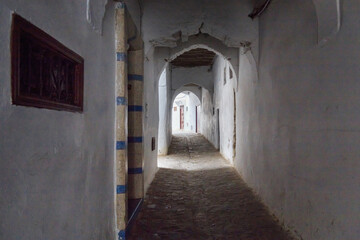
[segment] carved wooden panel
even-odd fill
[[[13,19],[11,47],[12,65],[12,92],[13,104],[60,110],[75,111],[81,112],[83,109],[83,81],[84,59],[47,34],[18,15],[14,14]]]

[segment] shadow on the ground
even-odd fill
[[[170,155],[164,157],[159,160],[160,169],[150,187],[148,191],[141,211],[131,231],[130,239],[228,239],[251,240],[280,240],[293,239],[279,225],[259,199],[240,177],[231,165],[224,160],[220,155],[201,135],[188,134],[174,136]]]

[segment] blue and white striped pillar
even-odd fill
[[[128,55],[128,105],[128,168],[128,177],[129,181],[128,189],[129,199],[142,199],[144,194],[143,165],[143,93],[143,50],[128,51]]]
[[[115,205],[116,211],[116,223],[118,238],[120,240],[124,240],[127,222],[127,201],[128,197],[127,175],[127,134],[127,106],[128,102],[127,85],[127,41],[125,4],[120,2],[116,3],[115,16],[115,33],[116,55],[116,112],[115,126],[116,150],[115,167],[116,165],[116,201]]]

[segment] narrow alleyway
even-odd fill
[[[159,158],[159,165],[160,169],[149,189],[141,210],[131,230],[130,239],[220,239],[259,240],[274,240],[291,239],[288,235],[274,220],[267,211],[265,206],[261,203],[232,167],[221,156],[217,150],[213,148],[205,138],[199,134],[184,133],[174,135],[169,156]]]

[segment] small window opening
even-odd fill
[[[154,151],[156,147],[155,138],[156,137],[152,137],[151,147],[152,151]]]

